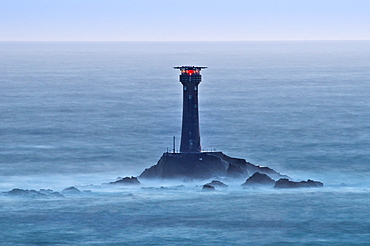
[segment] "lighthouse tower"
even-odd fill
[[[201,77],[200,70],[207,67],[184,66],[179,67],[173,67],[176,69],[180,69],[181,72],[180,77],[180,81],[183,86],[183,105],[182,128],[181,141],[180,148],[180,152],[201,152],[200,133],[199,124],[198,101],[198,86],[201,81]]]
[[[198,108],[198,86],[201,81],[201,70],[207,67],[184,66],[174,68],[180,70],[180,81],[183,86],[183,105],[182,128],[181,142],[180,149],[180,153],[172,152],[174,153],[165,152],[156,164],[144,170],[139,177],[141,179],[167,179],[200,180],[205,180],[217,177],[222,177],[242,179],[246,179],[256,172],[267,175],[276,180],[287,177],[267,167],[256,166],[243,159],[230,157],[219,151],[203,152],[201,150]]]

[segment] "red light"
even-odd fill
[[[187,74],[192,75],[194,72],[194,70],[187,70]]]

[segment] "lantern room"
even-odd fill
[[[181,71],[180,78],[180,82],[183,83],[194,83],[199,84],[201,81],[201,77],[200,73],[201,69],[204,69],[208,67],[185,66],[180,66],[182,67],[174,67],[174,69],[178,69]]]

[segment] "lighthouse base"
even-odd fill
[[[245,159],[233,158],[226,155],[221,152],[201,152],[197,153],[164,153],[157,163],[157,164],[143,171],[139,177],[141,179],[167,179],[198,180],[204,180],[214,178],[244,179],[247,178],[256,172],[264,173],[274,179],[287,178],[287,176],[281,174],[268,167],[257,166],[246,161]]]

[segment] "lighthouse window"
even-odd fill
[[[196,91],[197,90],[197,86],[194,86],[194,90]]]
[[[192,95],[189,95],[189,99],[192,99]]]
[[[195,103],[194,108],[197,108],[197,104],[196,105]]]
[[[187,88],[188,87],[184,86],[184,90],[187,90]]]

